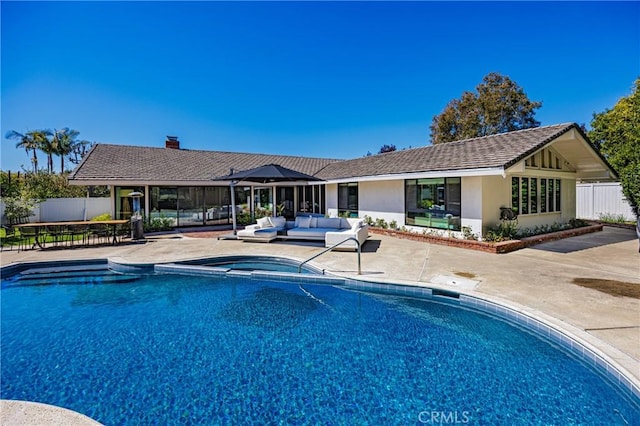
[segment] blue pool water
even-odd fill
[[[299,268],[300,262],[285,258],[261,256],[224,256],[210,259],[205,259],[176,262],[177,264],[186,265],[195,265],[222,268],[244,271],[263,271],[278,272],[297,273]],[[322,270],[313,267],[305,263],[301,269],[301,273],[322,274]]]
[[[503,424],[621,424],[637,424],[640,413],[635,402],[625,398],[602,378],[565,353],[538,338],[500,320],[454,306],[423,300],[361,293],[331,286],[248,280],[232,277],[186,277],[171,275],[149,275],[120,281],[71,279],[43,284],[4,280],[1,296],[1,398],[36,401],[70,408],[106,424],[430,424],[434,423]]]

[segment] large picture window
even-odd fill
[[[357,217],[359,209],[358,204],[358,183],[342,183],[338,185],[338,211],[341,216],[345,215],[349,217]]]
[[[135,192],[140,192],[144,194],[144,187],[115,187],[115,202],[116,200],[115,218],[120,219],[130,219],[133,213],[133,199],[129,195],[130,193]],[[144,196],[140,200],[140,204],[143,209],[144,207]]]
[[[557,179],[516,177],[512,177],[512,198],[511,206],[514,212],[518,214],[531,214],[557,212],[561,211],[561,180]]]
[[[430,178],[428,179],[414,179],[405,181],[405,221],[407,225],[420,226],[460,231],[461,201],[461,178]]]

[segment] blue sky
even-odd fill
[[[4,137],[6,131],[69,127],[79,130],[81,138],[96,142],[163,147],[166,135],[178,135],[183,148],[284,154],[339,158],[353,158],[376,152],[384,144],[395,144],[399,149],[429,144],[430,123],[451,99],[460,97],[464,90],[473,91],[487,73],[497,71],[515,80],[532,100],[544,102],[535,117],[545,125],[567,122],[589,123],[594,113],[613,107],[619,98],[629,94],[634,80],[640,75],[640,2],[150,2],[1,2],[1,168],[15,170],[30,166],[29,157]],[[40,166],[47,163],[41,154]]]

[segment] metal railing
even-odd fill
[[[325,253],[337,247],[350,240],[355,241],[357,249],[357,255],[358,265],[357,274],[361,276],[361,244],[357,238],[353,237],[349,237],[344,240],[329,247],[319,253],[304,261],[299,265],[298,269],[298,273],[301,273],[303,265],[315,259]]]

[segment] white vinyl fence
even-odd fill
[[[111,198],[57,198],[55,199],[48,199],[34,207],[34,215],[30,217],[30,222],[51,222],[62,221],[89,220],[94,217],[106,213],[111,213]],[[3,225],[5,220],[4,215],[4,211],[5,207],[4,202],[0,202],[0,215]]]
[[[623,194],[620,184],[615,181],[610,183],[582,183],[576,185],[576,217],[583,219],[598,219],[603,215],[610,215],[615,217],[622,216],[628,221],[635,221],[636,219],[630,206]]]

